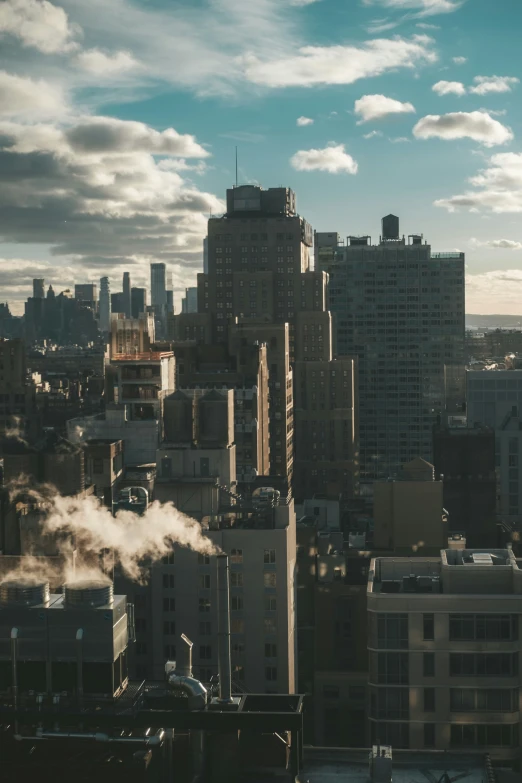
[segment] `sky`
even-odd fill
[[[522,68],[518,54],[522,14],[521,0],[88,0],[1,0],[0,5],[0,301],[9,301],[13,313],[20,314],[35,277],[43,277],[56,291],[109,274],[112,292],[120,290],[123,271],[129,270],[133,285],[149,286],[149,263],[164,260],[172,276],[177,302],[202,268],[202,243],[209,215],[223,213],[225,191],[235,183],[235,146],[239,159],[238,181],[267,187],[285,185],[296,191],[299,212],[319,231],[337,231],[341,236],[367,234],[378,241],[381,217],[391,212],[401,218],[401,234],[422,233],[435,251],[464,251],[467,257],[467,313],[522,313]]]

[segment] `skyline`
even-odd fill
[[[114,291],[126,269],[134,286],[149,286],[151,262],[164,261],[173,275],[178,310],[182,293],[202,267],[202,244],[209,212],[222,212],[225,190],[234,183],[235,146],[239,146],[239,181],[273,187],[282,184],[296,191],[299,212],[318,230],[378,237],[380,217],[391,212],[401,218],[401,233],[422,232],[435,251],[464,251],[467,257],[467,313],[522,314],[522,239],[516,218],[522,209],[522,152],[518,152],[522,110],[517,104],[520,73],[512,56],[522,9],[508,0],[416,0],[259,0],[247,15],[240,0],[180,2],[114,0],[107,9],[102,2],[7,0],[0,7],[0,165],[5,179],[0,199],[0,291],[17,315],[37,276],[59,289],[109,276]]]

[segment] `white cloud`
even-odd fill
[[[322,171],[335,174],[340,173],[356,174],[358,169],[358,163],[345,150],[345,146],[342,144],[336,145],[332,145],[322,149],[301,150],[294,154],[290,160],[292,167],[299,171]]]
[[[13,75],[4,71],[0,71],[0,116],[32,118],[60,115],[66,112],[66,106],[65,97],[60,87],[41,80],[37,80]]]
[[[379,5],[387,8],[411,11],[416,11],[419,16],[428,16],[438,14],[455,12],[464,4],[465,0],[363,0],[365,5]]]
[[[518,84],[520,80],[515,77],[505,77],[493,76],[489,77],[483,76],[478,76],[474,78],[475,86],[470,87],[470,92],[475,94],[482,95],[490,93],[502,93],[511,92],[512,86]]]
[[[441,115],[427,115],[418,122],[413,129],[413,133],[416,138],[423,139],[438,138],[446,140],[469,138],[486,146],[491,146],[503,144],[513,139],[513,134],[511,130],[485,112],[473,111],[475,112],[458,112]]]
[[[464,84],[460,82],[456,81],[448,81],[442,80],[432,85],[432,90],[440,96],[444,96],[449,94],[453,94],[458,96],[462,96],[466,94],[466,88]]]
[[[400,38],[371,40],[359,46],[308,46],[300,48],[298,53],[279,58],[262,60],[254,55],[245,56],[242,61],[246,78],[254,83],[276,88],[291,86],[310,86],[316,84],[350,84],[360,79],[379,75],[393,69],[402,68],[413,68],[425,63],[434,63],[438,57],[432,48],[432,39],[422,35],[417,35],[409,39]]]
[[[466,279],[466,306],[468,312],[487,314],[507,313],[522,314],[522,271],[518,269],[510,269],[506,270],[494,270],[477,274],[467,274]]]
[[[490,211],[494,213],[522,213],[522,153],[497,153],[489,159],[487,167],[468,180],[475,190],[469,190],[461,194],[437,200],[434,205],[453,211],[462,208],[472,211]]]
[[[296,121],[297,126],[301,127],[311,125],[314,123],[314,119],[303,116],[300,116]]]
[[[106,53],[98,49],[89,49],[78,54],[75,60],[79,67],[91,73],[101,76],[109,76],[134,69],[140,65],[129,52],[121,51],[110,53]]]
[[[468,58],[467,58],[463,56],[456,56],[452,58],[453,63],[457,65],[461,65],[466,63]]]
[[[439,30],[441,26],[433,24],[430,23],[420,22],[416,24],[416,27],[421,29],[428,30]]]
[[[522,249],[522,242],[507,239],[489,240],[482,241],[471,237],[470,244],[475,247],[483,247],[495,249],[499,249],[518,250]]]
[[[365,139],[369,139],[377,137],[382,137],[383,133],[380,131],[376,130],[372,130],[372,131],[368,133],[363,135],[364,140]]]
[[[406,137],[402,136],[403,137],[395,137],[389,138],[390,142],[395,144],[400,143],[409,143],[410,139]]]
[[[380,94],[366,95],[355,101],[354,108],[354,113],[360,117],[359,124],[373,120],[380,119],[391,114],[415,113],[415,108],[411,103],[398,101]]]
[[[197,143],[192,135],[177,133],[172,127],[160,132],[140,122],[123,120],[99,116],[86,118],[68,129],[65,133],[65,138],[72,149],[80,153],[110,153],[121,154],[137,152],[143,152],[159,155],[171,155],[183,157],[206,157],[210,154],[202,146]]]
[[[314,2],[318,2],[321,0],[289,0],[289,4],[292,6],[297,6],[299,7],[306,6],[316,3]]]
[[[6,34],[18,38],[23,46],[37,49],[43,53],[49,54],[66,52],[76,47],[74,39],[80,32],[77,26],[71,25],[64,9],[54,5],[46,0],[3,0],[0,4],[0,34]]]

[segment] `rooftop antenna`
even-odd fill
[[[238,183],[238,148],[236,145],[235,150],[235,186],[237,189]]]

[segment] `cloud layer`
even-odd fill
[[[415,108],[410,102],[402,102],[385,96],[381,94],[365,95],[355,101],[354,108],[355,114],[360,117],[359,124],[374,120],[377,120],[392,114],[396,114],[415,113]]]
[[[470,87],[469,91],[474,94],[483,95],[491,93],[502,93],[511,92],[513,86],[519,83],[519,79],[515,77],[500,76],[493,76],[489,77],[485,76],[478,76],[474,78],[474,86]]]
[[[342,143],[338,145],[332,145],[322,149],[318,149],[300,150],[293,155],[290,161],[293,168],[299,171],[320,171],[334,174],[343,173],[355,175],[358,169],[358,163],[345,151],[345,147]]]
[[[18,39],[24,47],[33,48],[45,54],[52,54],[68,52],[75,48],[77,44],[74,39],[79,33],[78,28],[70,24],[68,17],[63,9],[50,3],[46,0],[3,0],[0,4],[0,36],[11,36]]]
[[[456,81],[448,81],[442,80],[432,85],[432,90],[440,96],[444,96],[449,94],[453,94],[459,96],[465,95],[467,91],[465,86],[463,83]]]
[[[302,127],[306,126],[311,125],[315,122],[312,118],[304,117],[306,116],[302,116],[298,118],[296,122],[297,126]]]
[[[469,180],[474,189],[461,194],[437,200],[435,206],[446,208],[450,211],[455,211],[460,208],[476,211],[486,210],[495,213],[522,213],[522,153],[499,153],[494,155],[489,159],[488,166]]]
[[[420,120],[413,129],[413,133],[416,138],[423,139],[438,138],[446,140],[452,140],[468,138],[480,143],[488,147],[503,144],[513,139],[513,134],[511,130],[485,112],[479,111],[472,112],[456,112],[443,115],[428,115]]]

